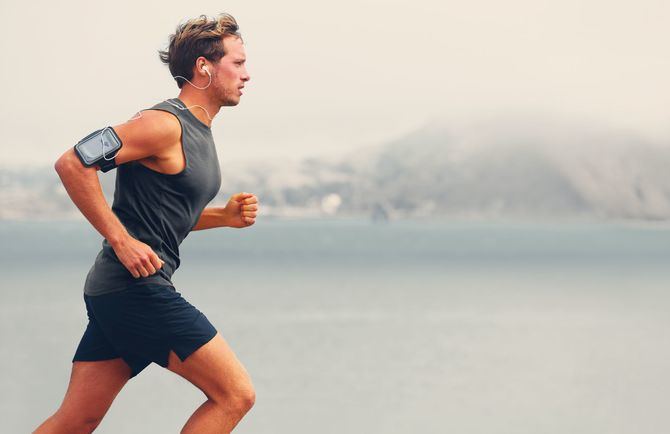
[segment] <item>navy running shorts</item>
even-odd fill
[[[120,291],[94,296],[84,295],[88,318],[88,324],[77,348],[72,361],[89,361],[106,360],[121,357],[131,368],[131,379],[153,362],[167,369],[169,351],[173,350],[181,361],[214,337],[217,331],[204,314],[184,299],[174,287],[152,283],[146,283],[141,285],[132,285]]]

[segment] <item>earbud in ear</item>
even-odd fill
[[[206,65],[203,65],[201,69],[207,73],[209,74],[209,72]]]

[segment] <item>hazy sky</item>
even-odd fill
[[[0,11],[3,20],[0,41],[3,57],[0,76],[4,85],[0,121],[3,134],[1,164],[50,163],[90,131],[125,121],[136,111],[178,94],[178,88],[156,55],[181,20],[201,14],[231,13],[238,21],[245,43],[251,79],[238,106],[224,108],[214,120],[213,131],[222,162],[331,154],[349,151],[394,137],[435,118],[461,122],[515,111],[556,113],[607,124],[659,139],[670,138],[670,55],[667,44],[670,39],[670,8],[668,0],[552,0],[391,1],[369,0],[253,2],[245,1],[161,1],[69,2],[37,1],[17,2],[2,0]]]

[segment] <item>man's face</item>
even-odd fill
[[[239,104],[242,93],[241,89],[250,78],[245,66],[246,56],[243,44],[241,39],[235,36],[226,36],[223,41],[224,47],[226,54],[216,63],[214,63],[214,70],[212,74],[212,84],[215,95],[219,100],[221,106],[234,106]]]

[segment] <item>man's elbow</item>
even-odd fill
[[[56,173],[60,175],[64,170],[65,166],[65,162],[63,156],[61,156],[54,164],[54,169],[56,172]]]
[[[54,164],[54,168],[57,173],[61,174],[66,171],[73,170],[81,170],[85,168],[74,153],[73,149],[68,149]]]
[[[67,158],[63,156],[58,159],[54,164],[54,168],[57,174],[62,177],[65,174],[69,172],[73,169],[73,165],[71,161]]]
[[[58,158],[54,164],[54,170],[58,173],[59,173],[63,170],[64,164],[63,158],[62,155],[59,159]]]

